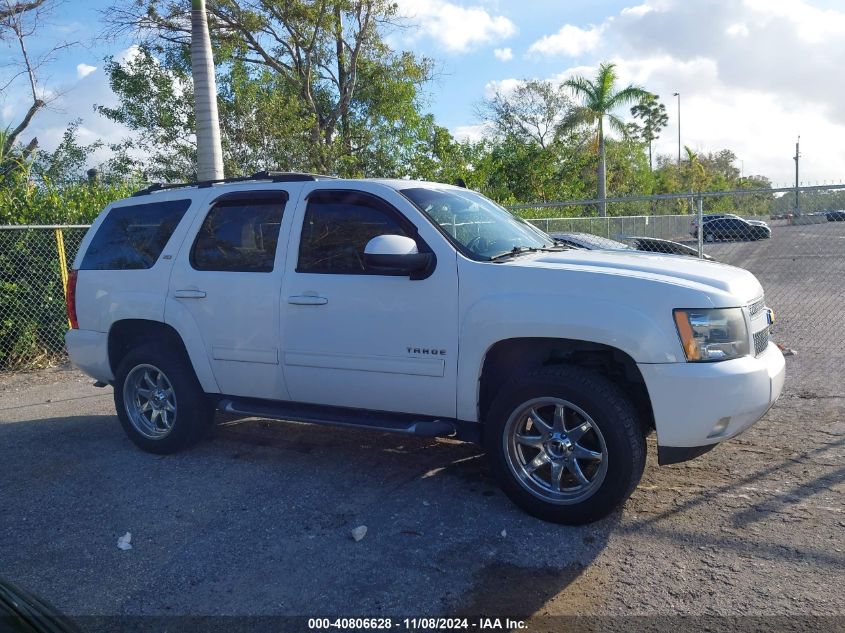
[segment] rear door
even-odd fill
[[[458,285],[456,252],[443,237],[403,196],[381,184],[358,182],[355,191],[336,189],[322,183],[306,184],[294,224],[283,291],[284,371],[291,398],[299,402],[450,417],[455,417],[458,344]],[[368,271],[363,260],[364,247],[373,236],[399,233],[416,240],[418,250],[434,252],[437,264],[423,280]]]
[[[168,322],[182,320],[180,331],[193,331],[201,340],[221,392],[228,395],[274,399],[288,399],[288,394],[280,367],[280,320],[279,299],[282,282],[289,222],[287,210],[295,202],[300,185],[292,184],[282,188],[230,192],[211,198],[207,213],[199,213],[174,266],[170,281]]]

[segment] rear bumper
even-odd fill
[[[110,383],[114,380],[108,357],[108,334],[106,333],[89,330],[72,329],[67,331],[65,335],[65,342],[70,358],[74,365],[88,375],[101,382]]]
[[[661,463],[674,463],[698,456],[722,441],[738,435],[760,419],[779,398],[784,383],[785,365],[783,356],[775,344],[770,342],[766,350],[759,356],[714,363],[640,364],[639,368],[646,383],[653,409]]]

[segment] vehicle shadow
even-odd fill
[[[834,472],[826,474],[809,481],[803,482],[788,490],[774,497],[755,504],[743,511],[734,515],[732,521],[733,525],[737,527],[743,527],[762,520],[774,513],[781,512],[791,506],[795,506],[803,501],[837,486],[845,481],[845,466]],[[845,444],[845,439],[831,446]]]
[[[685,512],[695,507],[705,505],[721,495],[737,490],[763,479],[787,467],[794,461],[800,461],[815,457],[841,446],[845,445],[845,438],[834,442],[827,443],[804,452],[800,455],[787,461],[776,462],[769,466],[743,477],[736,478],[723,485],[710,488],[702,492],[695,497],[680,503],[671,509],[639,521],[640,526],[656,523],[671,516]],[[817,481],[832,479],[834,483],[841,481],[845,475],[845,468],[832,474],[828,474],[816,481],[807,482],[798,486],[792,493],[784,496],[784,503],[788,503],[788,499],[797,500],[803,495],[815,494],[823,488]],[[735,525],[739,526],[750,522],[747,518],[740,518],[752,513],[758,513],[762,507],[772,502],[770,501],[763,504],[759,504],[742,513],[739,518],[735,519]]]

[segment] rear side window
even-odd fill
[[[288,193],[281,191],[268,192],[248,192],[222,198],[215,202],[208,214],[197,236],[191,255],[191,264],[196,270],[242,272],[272,272],[274,265],[280,227],[284,208]]]
[[[148,269],[154,265],[192,201],[185,199],[118,207],[111,209],[94,236],[81,262],[81,270],[107,270]]]
[[[400,225],[400,216],[389,204],[375,197],[353,192],[335,191],[318,191],[310,195],[302,230],[297,271],[302,273],[345,274],[367,274],[363,256],[366,245],[374,237],[382,235],[409,235],[409,229]]]

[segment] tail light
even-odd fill
[[[66,304],[68,321],[71,329],[78,329],[78,322],[76,310],[76,293],[78,270],[74,269],[69,271],[68,275],[66,293]]]

